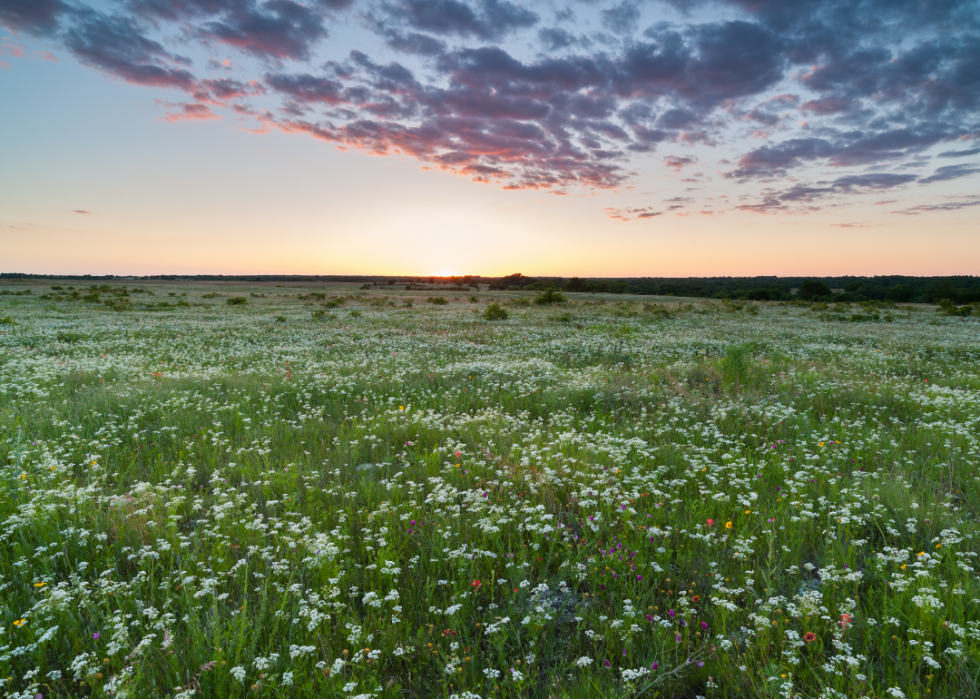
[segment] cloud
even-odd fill
[[[630,34],[636,30],[641,15],[638,3],[631,0],[625,0],[600,12],[601,22],[606,29],[616,34]]]
[[[177,104],[166,104],[167,108],[174,110],[166,113],[164,117],[165,122],[172,123],[179,121],[188,121],[220,119],[221,117],[213,113],[211,109],[208,105],[200,103],[181,103]]]
[[[74,22],[64,35],[65,45],[81,62],[120,78],[131,83],[146,86],[192,90],[195,82],[194,76],[183,67],[176,67],[180,60],[170,53],[157,41],[147,38],[132,20],[119,16],[109,16],[86,8],[74,15]]]
[[[482,0],[474,5],[460,0],[398,0],[385,5],[384,9],[392,20],[403,22],[415,29],[436,34],[472,37],[487,40],[499,39],[516,30],[533,26],[539,21],[539,16],[531,10],[504,0]]]
[[[89,211],[85,210],[73,210],[73,213],[80,214],[84,214],[86,215],[90,213]]]
[[[14,32],[23,32],[39,36],[53,35],[60,25],[60,17],[66,7],[61,0],[3,0],[0,4],[0,23]]]
[[[219,78],[221,79],[206,79],[198,82],[198,89],[195,93],[195,98],[201,101],[211,101],[224,102],[267,93],[266,87],[257,81],[251,80],[246,83],[235,79]]]
[[[307,6],[291,0],[268,0],[260,5],[246,2],[216,19],[202,25],[201,32],[205,37],[230,45],[255,56],[266,58],[305,60],[310,56],[312,45],[327,35],[322,14]]]
[[[697,158],[693,156],[675,156],[671,155],[666,157],[664,160],[664,164],[669,168],[673,169],[675,172],[679,172],[686,166],[697,162]]]
[[[965,157],[980,154],[980,147],[974,148],[956,151],[946,151],[939,153],[937,157],[948,158]]]
[[[0,22],[11,30],[45,37],[88,66],[136,85],[182,90],[192,97],[168,102],[167,120],[218,118],[222,108],[259,121],[259,132],[276,128],[375,154],[404,153],[424,165],[510,188],[618,187],[634,176],[635,161],[668,142],[680,149],[725,147],[727,179],[742,183],[794,178],[739,203],[754,210],[793,212],[913,182],[931,147],[980,135],[980,29],[974,3],[957,0],[710,0],[668,0],[687,14],[677,21],[658,23],[635,35],[645,7],[636,0],[610,0],[576,16],[567,8],[552,10],[550,26],[543,26],[535,5],[508,0],[297,0],[115,0],[116,13],[92,9],[79,0],[0,0]],[[206,60],[206,78],[196,76],[182,53],[189,45],[217,56],[233,47],[247,54],[230,74],[230,61]],[[973,174],[973,165],[938,169],[922,183],[938,183]],[[353,12],[365,32],[338,33],[333,26]],[[821,179],[806,170],[819,167],[843,168],[842,177]],[[695,160],[669,155],[662,166],[679,172]],[[945,158],[978,154],[980,148],[940,153]],[[263,98],[261,111],[241,103],[248,98]],[[872,173],[846,175],[852,167],[869,168]],[[335,60],[313,59],[322,52]]]
[[[976,206],[980,206],[980,195],[968,195],[952,201],[943,202],[935,204],[924,204],[911,207],[907,209],[892,211],[891,213],[906,215],[918,215],[923,213],[927,213],[941,211],[953,211]]]
[[[869,173],[861,175],[842,176],[829,183],[818,182],[812,185],[795,184],[788,188],[781,190],[770,188],[763,192],[762,200],[754,203],[739,205],[734,209],[758,213],[787,212],[803,213],[819,209],[815,202],[829,198],[839,200],[844,196],[879,192],[895,188],[916,181],[916,176],[909,174],[879,173]]]
[[[974,164],[959,164],[957,165],[943,166],[936,169],[933,175],[919,180],[920,184],[929,184],[934,182],[938,182],[951,180],[969,176],[980,173],[980,165]]]
[[[12,67],[10,63],[4,60],[0,60],[0,70],[8,70],[12,69]]]
[[[663,215],[663,211],[657,211],[650,207],[625,208],[605,207],[606,216],[615,220],[629,221],[632,220],[653,218]]]
[[[574,45],[582,39],[577,39],[571,32],[559,27],[552,27],[550,28],[542,28],[538,33],[538,40],[543,46],[544,50],[551,52],[566,48]]]

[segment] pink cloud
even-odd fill
[[[0,69],[4,69],[8,70],[13,68],[12,67],[7,61],[1,60],[0,61]]]
[[[170,123],[182,120],[188,121],[199,120],[222,119],[219,115],[214,114],[208,105],[197,103],[182,103],[178,104],[168,104],[167,107],[172,109],[176,107],[177,111],[169,112],[164,116],[164,120]]]

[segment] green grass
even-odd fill
[[[1,300],[0,368],[0,682],[9,697],[599,697],[974,697],[980,693],[980,591],[976,539],[980,514],[980,318],[946,316],[924,307],[884,308],[881,320],[850,321],[858,307],[827,313],[799,304],[580,302],[574,294],[560,310],[511,303],[508,318],[484,321],[486,307],[509,298],[503,293],[410,307],[411,294],[378,296],[346,288],[172,287],[154,293],[186,292],[189,306],[151,306],[146,293],[100,287],[101,300],[42,300],[43,289]]]

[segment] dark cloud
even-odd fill
[[[930,176],[919,180],[920,184],[925,184],[956,179],[969,176],[980,173],[980,165],[974,164],[960,164],[940,167]]]
[[[394,20],[406,23],[414,29],[438,34],[475,37],[486,40],[498,39],[518,29],[530,27],[539,22],[539,16],[528,9],[504,0],[481,0],[475,6],[459,0],[398,0],[384,6],[387,14]]]
[[[970,149],[955,151],[947,151],[939,153],[937,157],[950,158],[965,157],[980,154],[980,148],[972,148]]]
[[[425,34],[414,32],[403,32],[390,28],[384,27],[379,32],[384,38],[386,44],[391,48],[402,53],[431,57],[440,56],[446,52],[447,46],[445,42]]]
[[[0,5],[0,24],[15,32],[24,32],[36,35],[51,35],[58,29],[60,17],[66,8],[65,4],[59,0],[1,0]]]
[[[600,12],[602,25],[608,30],[617,34],[630,34],[636,30],[641,15],[638,2],[631,0],[625,0]]]
[[[267,84],[274,90],[284,94],[291,98],[307,104],[323,103],[328,104],[338,104],[346,100],[343,96],[344,87],[342,83],[326,77],[319,77],[303,74],[299,75],[269,74],[265,79]]]
[[[266,88],[260,83],[256,81],[243,82],[233,79],[223,78],[219,79],[208,79],[200,81],[195,97],[200,101],[215,100],[221,102],[259,95],[266,92]]]
[[[546,51],[556,51],[576,44],[579,40],[570,32],[560,27],[553,27],[549,28],[542,28],[538,33],[538,39]]]
[[[64,44],[81,62],[138,85],[192,90],[195,82],[194,76],[185,68],[174,65],[185,62],[166,50],[160,43],[145,36],[138,25],[129,18],[107,15],[88,9],[73,12],[73,22],[64,35]]]
[[[309,58],[312,45],[327,35],[322,15],[309,7],[290,0],[268,0],[262,4],[244,3],[219,18],[204,24],[200,30],[204,36],[235,47],[253,55],[266,58],[303,60]]]

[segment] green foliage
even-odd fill
[[[241,296],[243,297],[234,297],[226,299],[226,304],[230,306],[238,306],[247,305],[248,301],[247,297]]]
[[[567,298],[559,291],[553,288],[547,288],[539,293],[534,299],[534,303],[538,305],[544,305],[563,304],[567,302]]]
[[[438,296],[440,297],[428,297],[427,302],[434,305],[446,305],[449,303],[444,297]]]
[[[509,315],[508,311],[498,303],[490,303],[482,315],[485,320],[491,321],[502,320],[508,319]]]
[[[9,325],[16,325],[16,322],[11,315],[7,314],[9,315],[4,316],[0,316],[0,325],[6,324]]]
[[[831,297],[833,292],[825,282],[814,280],[804,280],[801,284],[797,293],[798,298],[805,301],[810,301],[816,298]]]

